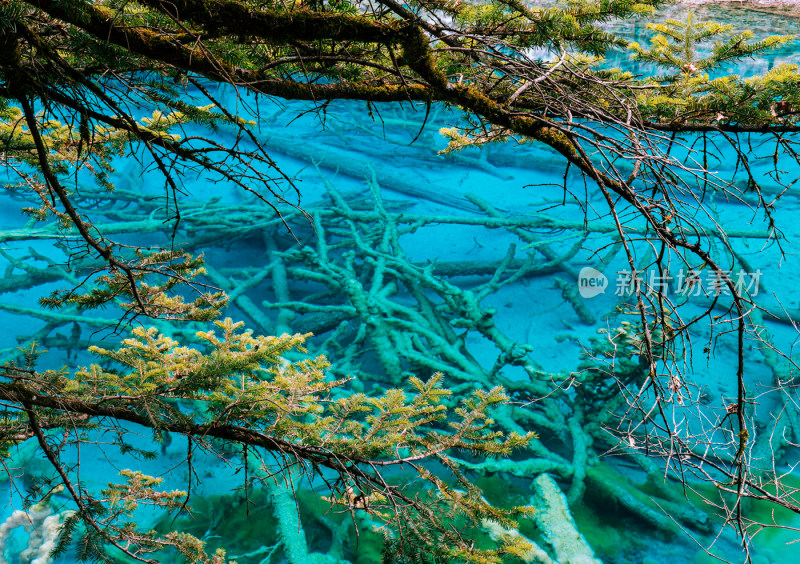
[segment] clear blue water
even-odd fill
[[[276,184],[288,201],[320,215],[326,242],[356,251],[352,258],[334,248],[328,256],[328,276],[351,274],[370,289],[372,266],[367,248],[380,248],[386,223],[360,214],[385,208],[405,230],[386,254],[421,268],[435,263],[444,282],[481,295],[481,307],[494,313],[495,327],[511,341],[529,346],[528,363],[553,376],[553,382],[568,381],[582,361],[581,352],[602,329],[614,330],[625,318],[616,314],[618,281],[627,266],[614,242],[603,201],[589,189],[586,210],[577,203],[585,197],[583,179],[571,174],[566,183],[577,198],[563,196],[564,165],[549,149],[511,142],[442,155],[446,142],[438,130],[462,120],[456,112],[437,105],[423,126],[424,107],[382,105],[372,120],[361,103],[332,103],[323,114],[308,112],[310,104],[260,101],[258,139],[301,194],[299,198],[287,181]],[[313,261],[298,251],[318,248],[319,237],[304,218],[283,207],[294,236],[275,220],[268,206],[211,178],[185,178],[184,220],[177,242],[191,246],[201,237],[208,264],[239,297],[225,314],[245,320],[256,332],[316,331],[309,349],[329,355],[338,374],[356,374],[355,389],[374,390],[393,386],[391,360],[380,356],[375,339],[363,339],[360,330],[370,319],[335,316],[349,301],[331,285],[310,275]],[[418,335],[396,343],[396,351],[430,351],[427,360],[412,356],[400,359],[401,369],[425,376],[440,368],[458,391],[528,378],[521,366],[507,366],[492,374],[499,348],[480,331],[441,326],[435,335],[416,331],[432,321],[422,311],[425,303],[440,304],[443,292],[414,289],[400,276],[371,313],[398,332]],[[736,538],[707,506],[711,527],[690,529],[691,536],[663,530],[608,499],[590,481],[584,500],[571,507],[579,527],[602,562],[707,562],[703,546],[732,561],[742,561]],[[86,345],[115,343],[114,310],[102,310],[83,317],[55,319],[32,314],[37,298],[65,284],[45,277],[41,282],[0,295],[0,362],[18,358],[17,345],[37,338],[51,351],[40,360],[42,369],[87,362]],[[720,225],[737,234],[730,245],[750,266],[763,272],[758,300],[766,309],[792,316],[800,307],[796,291],[800,269],[792,244],[800,234],[796,194],[784,194],[775,212],[785,253],[762,235],[768,230],[763,217],[743,205],[709,195],[707,201]],[[283,561],[280,550],[267,557],[276,542],[268,511],[242,517],[237,496],[220,498],[236,480],[231,462],[196,454],[195,465],[203,484],[195,486],[198,518],[183,525],[212,543],[219,542],[243,563]],[[708,354],[702,350],[716,336],[702,325],[694,330],[695,343],[685,369],[692,396],[705,398],[694,410],[674,405],[674,417],[692,431],[706,418],[714,418],[735,393],[733,340],[722,335]],[[141,160],[126,158],[115,163],[117,196],[147,195],[125,206],[86,208],[97,224],[137,218],[153,211],[153,229],[120,234],[121,240],[137,244],[168,244],[172,226],[160,223],[164,184]],[[3,242],[5,265],[15,259],[47,272],[64,261],[69,248],[26,236]],[[140,434],[133,443],[160,451],[159,463],[148,471],[165,476],[167,488],[187,488],[186,443],[178,438],[154,447],[148,431],[131,429]],[[660,499],[632,459],[606,454],[615,443],[594,440],[602,474],[630,491]],[[748,385],[758,398],[754,416],[767,428],[778,401],[769,390],[773,376],[756,346],[748,349]],[[80,469],[88,487],[100,488],[130,461],[99,447],[84,447],[80,453]],[[290,299],[319,307],[319,313],[277,318],[272,277],[262,274],[278,257],[289,267]],[[493,503],[530,499],[530,475],[488,471],[478,478]],[[757,562],[792,562],[800,557],[797,533],[766,531],[755,538]],[[301,513],[310,551],[332,551],[332,522],[320,516],[311,492],[301,494]],[[576,290],[582,267],[599,268],[610,282],[606,292],[590,298],[577,298],[581,311],[564,298],[564,286]],[[570,459],[570,442],[517,412],[508,419],[523,429],[539,430],[543,447],[558,461]],[[735,18],[746,26],[779,33],[800,21],[745,11],[722,11],[720,17]],[[476,197],[488,202],[507,219],[540,223],[524,232],[482,227]],[[531,260],[534,270],[494,289],[487,288],[495,268],[512,250],[515,259]],[[773,343],[790,352],[798,334],[790,323],[766,322]],[[796,61],[794,45],[765,60],[740,65],[741,75],[764,71],[775,61]],[[19,201],[8,197],[1,209],[4,229],[24,228]],[[341,556],[355,562],[375,561],[374,547],[366,542],[341,548]],[[238,518],[254,530],[234,540],[221,535],[222,522]],[[549,418],[569,415],[575,392],[566,392],[550,404]],[[350,223],[332,215],[331,191],[341,195],[352,209]],[[27,537],[18,530],[5,552],[10,562],[17,562]],[[26,473],[43,472],[43,462],[35,457],[19,469],[15,487],[23,488]],[[708,165],[724,179],[734,175],[727,152]],[[778,471],[791,471],[799,452],[790,445],[778,460]],[[19,491],[6,486],[6,515],[19,506]],[[765,148],[761,160],[753,158],[758,173],[766,178],[772,163]],[[218,221],[194,228],[203,205]],[[221,86],[215,95],[235,105],[237,93]],[[213,134],[219,143],[233,142],[234,131],[223,129]],[[162,328],[186,339],[195,327]],[[442,339],[462,343],[457,355],[439,344]],[[637,251],[637,262],[647,263],[651,252],[644,246]],[[688,302],[684,314],[698,313],[704,304]],[[800,522],[781,513],[783,524],[798,527]],[[566,491],[570,481],[553,470]],[[8,268],[5,280],[24,272]],[[800,170],[785,171],[788,179],[797,178]],[[528,524],[523,532],[535,537],[538,533]],[[353,233],[358,233],[365,248],[359,248]],[[154,517],[141,513],[143,525]],[[255,501],[268,505],[263,493]]]

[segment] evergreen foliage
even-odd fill
[[[789,85],[797,83],[797,65],[781,65],[761,77],[751,77],[744,80],[735,75],[718,76],[712,79],[709,73],[719,73],[720,67],[730,61],[758,55],[785,45],[794,40],[793,36],[772,36],[753,42],[753,33],[748,31],[734,33],[732,24],[724,25],[714,22],[694,23],[691,12],[686,22],[668,20],[662,24],[648,24],[648,28],[658,33],[651,40],[649,50],[634,42],[629,45],[638,60],[651,62],[669,70],[669,75],[650,78],[651,85],[665,86],[640,95],[639,100],[647,117],[657,122],[684,121],[686,117],[698,123],[745,123],[780,124],[794,119],[792,109],[797,103],[796,90]],[[706,57],[700,54],[700,48],[711,48]]]
[[[136,470],[121,471],[122,483],[113,483],[97,497],[74,485],[58,445],[44,431],[68,426],[79,435],[131,423],[151,428],[154,434],[182,434],[203,449],[214,449],[209,442],[213,437],[241,447],[240,455],[247,459],[248,448],[269,452],[259,463],[278,471],[298,466],[325,479],[331,488],[330,503],[348,512],[362,512],[381,526],[397,562],[412,554],[425,561],[438,558],[474,562],[498,562],[504,554],[516,554],[531,549],[523,538],[509,538],[497,549],[481,550],[473,546],[482,521],[489,520],[513,528],[513,518],[531,512],[528,506],[503,511],[490,505],[447,455],[450,451],[469,452],[479,456],[506,456],[527,444],[536,434],[504,436],[494,425],[490,409],[509,400],[501,388],[475,392],[449,411],[442,401],[450,396],[437,374],[425,382],[414,377],[409,381],[411,393],[392,388],[379,397],[346,391],[347,380],[325,379],[326,360],[321,357],[289,362],[284,357],[294,351],[302,353],[305,336],[264,337],[241,331],[243,324],[227,319],[214,323],[218,331],[198,332],[201,347],[185,347],[154,329],[136,328],[117,350],[90,349],[101,361],[72,373],[6,368],[1,394],[16,396],[25,409],[3,419],[0,431],[5,438],[34,436],[59,471],[58,481],[66,481],[80,512],[62,528],[58,552],[64,551],[76,534],[83,559],[112,559],[118,551],[138,559],[172,547],[190,562],[223,562],[223,554],[206,555],[202,541],[186,533],[158,534],[138,528],[132,514],[143,504],[171,511],[181,510],[192,503],[188,492],[158,490],[160,480]],[[124,453],[131,453],[146,461],[155,454],[133,449],[122,434],[113,442]],[[400,475],[406,487],[381,475],[391,467],[401,467],[418,476]],[[430,460],[449,468],[453,478],[446,480],[426,467]],[[453,529],[448,522],[464,518],[477,532]],[[45,491],[55,485],[38,484]]]

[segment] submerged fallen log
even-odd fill
[[[425,200],[472,213],[481,213],[477,208],[461,195],[443,186],[438,185],[416,170],[412,178],[397,174],[397,169],[372,159],[368,160],[363,152],[357,152],[336,148],[330,145],[321,146],[308,143],[306,139],[286,137],[283,133],[278,140],[260,137],[259,141],[270,153],[281,154],[317,167],[321,167],[333,172],[343,174],[357,180],[373,178],[384,189],[420,200]]]
[[[531,505],[536,508],[533,518],[543,536],[552,547],[556,557],[556,562],[570,564],[601,564],[586,540],[578,530],[574,520],[569,510],[565,496],[555,481],[549,474],[543,473],[533,481],[534,496],[531,500]]]

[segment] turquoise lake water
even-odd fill
[[[243,320],[257,333],[314,332],[309,351],[329,355],[335,376],[354,375],[353,390],[379,391],[401,383],[396,376],[442,372],[460,395],[477,387],[526,381],[530,370],[552,375],[553,390],[565,389],[532,410],[539,418],[568,422],[579,399],[586,410],[603,409],[603,402],[586,400],[579,385],[583,351],[627,319],[618,312],[626,296],[628,267],[616,242],[605,203],[549,149],[513,141],[444,155],[447,142],[438,130],[463,121],[457,111],[437,104],[423,124],[424,107],[405,104],[379,105],[372,119],[364,104],[335,102],[316,112],[312,104],[240,98],[231,88],[206,85],[227,104],[257,106],[258,140],[290,181],[276,181],[275,190],[311,215],[316,227],[286,204],[281,207],[291,234],[267,205],[214,179],[184,176],[183,218],[174,242],[195,252],[204,251],[212,282],[236,296],[226,315]],[[620,456],[616,436],[596,429],[585,496],[571,507],[578,527],[600,560],[610,563],[701,563],[713,561],[705,549],[734,562],[743,560],[737,538],[693,492],[684,497],[674,477],[653,485],[633,457]],[[22,235],[2,243],[4,265],[8,265],[0,299],[0,364],[20,357],[16,346],[38,339],[50,352],[41,359],[40,369],[87,363],[86,346],[117,343],[115,311],[42,313],[35,300],[65,284],[58,268],[70,253],[70,244]],[[730,232],[736,262],[716,239],[713,250],[735,270],[746,263],[748,276],[758,272],[758,303],[785,321],[764,320],[771,342],[791,355],[799,334],[790,321],[800,319],[800,261],[794,245],[800,235],[796,187],[782,196],[775,212],[781,245],[771,238],[764,217],[746,205],[709,192],[703,200],[710,212],[696,217],[705,226],[715,221]],[[255,509],[245,514],[233,460],[195,454],[195,476],[182,463],[187,443],[177,436],[156,447],[161,456],[146,471],[165,478],[165,487],[183,489],[193,480],[195,518],[175,522],[213,545],[225,546],[240,564],[282,562],[267,494],[254,490]],[[702,431],[719,440],[720,412],[735,396],[735,341],[724,326],[713,331],[702,323],[692,330],[693,346],[685,355],[686,405],[672,404],[674,422],[692,434]],[[93,199],[90,186],[82,188],[84,209],[97,226],[151,219],[114,236],[122,242],[139,245],[170,245],[173,226],[164,215],[164,182],[142,157],[115,161],[116,204]],[[320,483],[299,487],[298,504],[310,551],[355,563],[379,562],[374,537],[355,543],[342,515],[327,515],[318,498]],[[747,383],[756,399],[751,415],[766,434],[777,409],[797,409],[793,389],[784,397],[772,391],[774,372],[757,342],[747,342]],[[565,492],[571,480],[558,472],[574,455],[568,435],[543,428],[519,406],[505,414],[506,430],[537,430],[540,450],[514,456],[522,469],[526,458],[545,458]],[[528,503],[532,478],[521,471],[493,471],[490,466],[473,474],[492,503]],[[792,33],[800,19],[735,8],[698,8],[695,19],[717,18],[765,33]],[[133,462],[96,445],[73,455],[88,486],[99,488]],[[800,561],[800,534],[790,530],[765,530],[754,537],[754,563]],[[494,321],[494,332],[476,330],[445,307],[450,286],[477,295],[482,311]],[[5,516],[18,508],[27,477],[47,474],[45,460],[22,447],[13,487],[4,482]],[[766,58],[740,63],[736,71],[744,76],[764,71],[781,62],[800,62],[800,49],[795,43]],[[770,148],[754,141],[750,155],[756,173],[773,196],[780,190],[770,176]],[[797,483],[799,428],[779,457],[775,470]],[[5,230],[25,228],[18,196],[6,195],[0,213]],[[502,365],[497,335],[526,347],[525,362]],[[605,278],[602,293],[581,297],[579,283],[588,268]],[[6,545],[5,559],[19,563],[29,537],[18,528]],[[707,165],[724,180],[736,177],[729,154],[723,151]],[[361,309],[340,282],[348,277],[358,282],[372,301]],[[653,249],[644,244],[635,251],[644,276],[653,276]],[[682,311],[687,316],[699,314],[708,303],[702,296],[689,297]],[[661,519],[658,504],[686,508],[685,519]],[[276,293],[276,263],[287,270],[289,295]],[[222,128],[212,134],[220,144],[238,143],[235,130]],[[160,327],[180,339],[190,339],[197,326]],[[381,350],[374,327],[389,328],[392,350]],[[134,445],[153,447],[150,433],[132,427]],[[480,222],[494,213],[505,220],[505,228],[486,228]],[[779,511],[774,519],[800,529],[799,517]],[[543,545],[542,532],[529,523],[520,529]],[[391,256],[384,278],[376,282],[377,262]],[[25,272],[11,262],[34,266],[33,282],[22,282]],[[763,506],[749,508],[762,521],[774,518]],[[142,526],[167,526],[143,511]],[[794,167],[781,173],[786,183],[800,176]],[[520,391],[513,398],[521,405],[535,399]],[[604,480],[613,480],[617,489],[597,487]],[[57,511],[68,507],[67,499],[56,498]],[[438,278],[434,285],[422,273],[426,268]],[[643,30],[624,29],[632,38]]]

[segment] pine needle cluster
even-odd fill
[[[387,552],[398,558],[498,562],[505,555],[527,550],[523,537],[510,537],[501,546],[488,550],[474,548],[475,539],[483,535],[481,523],[487,519],[509,529],[515,527],[514,518],[526,515],[532,508],[499,509],[490,505],[448,454],[469,452],[476,456],[504,457],[525,446],[535,435],[502,434],[490,416],[492,408],[509,400],[502,388],[476,392],[455,403],[438,374],[425,381],[411,377],[408,390],[391,389],[377,395],[347,392],[347,379],[328,380],[324,357],[287,361],[287,356],[300,353],[307,335],[255,336],[230,319],[215,322],[215,330],[197,332],[199,346],[185,346],[154,329],[136,328],[118,349],[90,348],[100,361],[71,373],[6,369],[6,383],[0,384],[0,395],[20,401],[25,408],[2,422],[2,436],[36,436],[72,493],[80,525],[65,526],[61,546],[67,547],[73,534],[83,556],[112,554],[121,549],[136,557],[172,548],[192,562],[215,562],[220,555],[206,555],[199,540],[187,534],[160,535],[136,526],[133,515],[142,503],[175,512],[192,503],[188,492],[158,490],[160,480],[133,469],[122,471],[122,483],[112,483],[102,492],[88,493],[68,470],[53,439],[41,429],[70,428],[85,440],[104,429],[110,416],[114,424],[137,423],[160,433],[180,434],[203,446],[213,437],[226,441],[226,447],[259,453],[265,468],[275,473],[296,465],[327,483],[331,493],[325,498],[339,510],[364,514],[381,525],[387,539]],[[124,452],[148,459],[155,455],[130,447],[121,435],[113,442]]]

